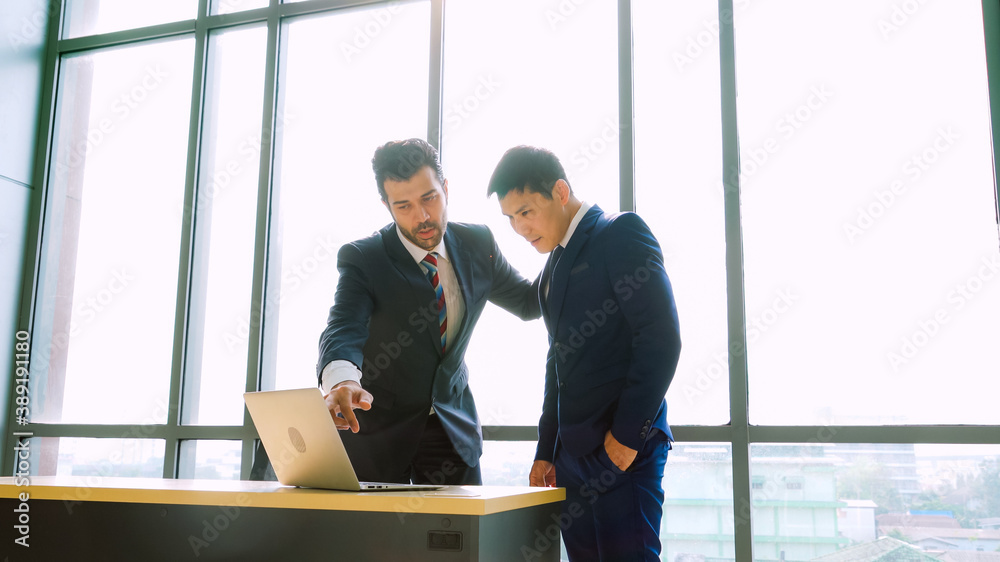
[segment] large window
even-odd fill
[[[635,50],[635,210],[651,225],[663,248],[665,265],[677,297],[683,348],[675,378],[670,387],[668,421],[672,423],[719,425],[729,421],[729,359],[726,328],[725,224],[721,180],[720,156],[722,145],[719,44],[711,30],[719,27],[716,2],[665,2],[645,0],[632,3]]]
[[[147,4],[107,0],[67,0],[50,15],[61,23],[43,103],[42,191],[30,255],[21,327],[31,335],[31,401],[32,469],[39,474],[237,479],[248,477],[256,433],[242,404],[243,391],[314,386],[318,340],[334,297],[338,248],[390,223],[370,170],[373,150],[388,140],[422,136],[439,147],[449,186],[450,220],[488,224],[508,260],[526,276],[536,277],[545,260],[513,232],[484,190],[502,152],[519,143],[545,146],[561,157],[576,194],[610,212],[637,211],[658,236],[677,299],[684,349],[667,401],[676,438],[665,477],[664,560],[807,560],[901,541],[904,551],[1000,549],[1000,417],[995,349],[1000,337],[996,156],[990,124],[1000,112],[1000,91],[991,91],[986,68],[1000,66],[1000,12],[995,2],[728,0],[582,2],[521,0],[309,1],[209,0]],[[534,450],[547,343],[544,326],[487,307],[466,356],[485,436],[483,475],[488,484],[525,485]]]
[[[64,56],[59,65],[61,95],[55,111],[43,242],[31,362],[33,389],[32,421],[40,423],[116,424],[165,423],[168,398],[174,342],[175,311],[184,204],[184,182],[194,40],[182,37],[168,41],[97,50]],[[148,420],[149,412],[159,412],[155,420]]]
[[[388,140],[425,136],[427,128],[430,3],[415,2],[390,7],[379,6],[292,19],[283,28],[284,65],[279,86],[283,93],[278,109],[281,120],[277,130],[276,154],[280,163],[275,176],[276,194],[274,206],[266,323],[274,324],[276,352],[274,364],[266,365],[264,377],[274,377],[274,388],[297,388],[315,386],[319,336],[326,324],[338,278],[336,256],[341,245],[369,235],[393,220],[380,201],[370,162],[375,148]]]
[[[486,187],[494,168],[506,149],[521,144],[546,146],[560,155],[576,195],[609,211],[618,211],[618,126],[616,32],[606,23],[617,18],[614,3],[596,2],[581,6],[570,20],[552,20],[545,5],[533,0],[494,2],[459,0],[446,3],[441,142],[443,168],[449,179],[449,210],[452,220],[489,224],[503,254],[525,277],[535,278],[546,260],[512,230],[508,221],[500,212],[497,197],[486,199]],[[489,305],[484,312],[466,355],[471,374],[470,382],[484,425],[536,425],[541,408],[547,338],[542,320],[526,323],[503,310]],[[524,64],[538,53],[561,62]],[[510,41],[509,29],[522,29],[520,40]]]
[[[894,424],[905,423],[1000,424],[992,398],[1000,393],[992,342],[1000,341],[1000,280],[985,55],[980,3],[924,4],[904,21],[894,15],[893,2],[865,2],[846,10],[840,5],[786,0],[735,13],[742,173],[741,193],[745,247],[751,422],[762,424]],[[787,21],[824,20],[821,27],[787,25]]]
[[[260,126],[258,121],[246,117],[260,114],[263,99],[264,57],[267,36],[265,27],[256,26],[228,29],[210,36],[201,167],[198,192],[194,205],[196,224],[191,312],[188,327],[188,350],[182,413],[184,424],[240,424],[243,412],[242,392],[245,386],[248,341],[240,336],[235,319],[245,316],[250,308],[253,274],[253,259],[260,145]]]

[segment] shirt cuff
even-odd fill
[[[353,381],[360,384],[361,380],[362,374],[359,368],[351,362],[346,360],[334,360],[327,364],[322,371],[322,380],[321,387],[324,395],[328,394],[333,386],[345,381]]]

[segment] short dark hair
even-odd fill
[[[497,165],[489,182],[487,193],[487,197],[495,193],[502,199],[511,191],[519,191],[527,190],[541,194],[548,199],[552,199],[552,191],[555,184],[560,179],[569,184],[565,171],[559,160],[552,151],[542,148],[520,145],[506,151]]]
[[[383,201],[388,200],[383,183],[388,179],[394,181],[407,181],[425,166],[430,167],[442,185],[445,181],[437,150],[424,140],[417,138],[412,138],[407,140],[397,141],[391,141],[377,148],[372,159],[372,165],[379,194]]]

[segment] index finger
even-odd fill
[[[357,432],[359,427],[356,417],[352,412],[351,401],[351,393],[340,392],[339,389],[334,389],[324,397],[331,416],[336,424],[337,429],[344,430],[350,428],[353,432]]]
[[[357,433],[359,430],[359,424],[356,416],[353,410],[353,395],[350,394],[345,395],[338,395],[335,399],[341,416],[347,423],[352,432]]]

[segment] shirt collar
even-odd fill
[[[427,254],[432,252],[436,253],[446,260],[449,261],[443,236],[440,244],[436,247],[429,251],[423,249],[413,243],[404,236],[398,225],[396,225],[396,231],[398,236],[404,247],[417,263],[421,262]]]
[[[592,206],[592,204],[585,202],[580,202],[582,203],[580,208],[574,216],[570,223],[566,233],[559,245],[565,249],[582,219]]]

